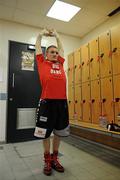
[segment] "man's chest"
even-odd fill
[[[44,76],[48,76],[52,78],[53,77],[62,77],[64,73],[64,71],[62,65],[59,63],[50,63],[48,62],[44,64],[42,69],[42,73]]]

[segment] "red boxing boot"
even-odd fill
[[[64,172],[64,168],[60,163],[58,157],[58,151],[54,151],[52,155],[51,153],[51,164],[52,168],[59,172]]]
[[[45,175],[51,175],[52,171],[51,162],[51,157],[50,153],[44,153],[44,162],[45,162],[43,171]]]

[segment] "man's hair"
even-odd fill
[[[46,51],[47,53],[50,48],[54,48],[59,49],[54,45],[50,45],[52,46],[47,47]]]

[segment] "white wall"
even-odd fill
[[[107,21],[100,25],[90,32],[85,36],[82,38],[80,42],[81,44],[82,45],[87,43],[91,40],[97,37],[104,32],[105,32],[112,27],[117,25],[120,24],[120,13],[115,15],[114,16],[109,18]]]
[[[0,66],[3,70],[3,80],[4,81],[0,82],[0,93],[7,93],[7,89],[8,67],[8,58],[9,60],[8,53],[8,41],[11,40],[28,43],[35,44],[35,41],[40,29],[27,26],[21,24],[13,23],[6,21],[4,21],[0,20]],[[62,41],[65,53],[65,58],[67,58],[67,54],[68,54],[73,51],[80,46],[80,39],[78,38],[73,37],[60,34],[61,40]],[[0,100],[0,141],[5,141],[6,139],[6,100]],[[42,45],[44,46],[48,46],[51,44],[56,44],[55,38],[51,38],[51,37],[49,38],[43,38]],[[65,69],[67,69],[67,60],[65,63]]]

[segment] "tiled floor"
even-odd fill
[[[50,176],[45,176],[42,171],[43,167],[43,153],[42,142],[38,140],[37,141],[21,142],[23,143],[4,144],[0,145],[0,180],[120,180],[120,152],[93,144],[84,140],[73,137],[69,137],[62,140],[60,148],[60,152],[59,157],[61,161],[65,168],[65,172],[61,173],[55,172],[53,169],[53,174]]]

